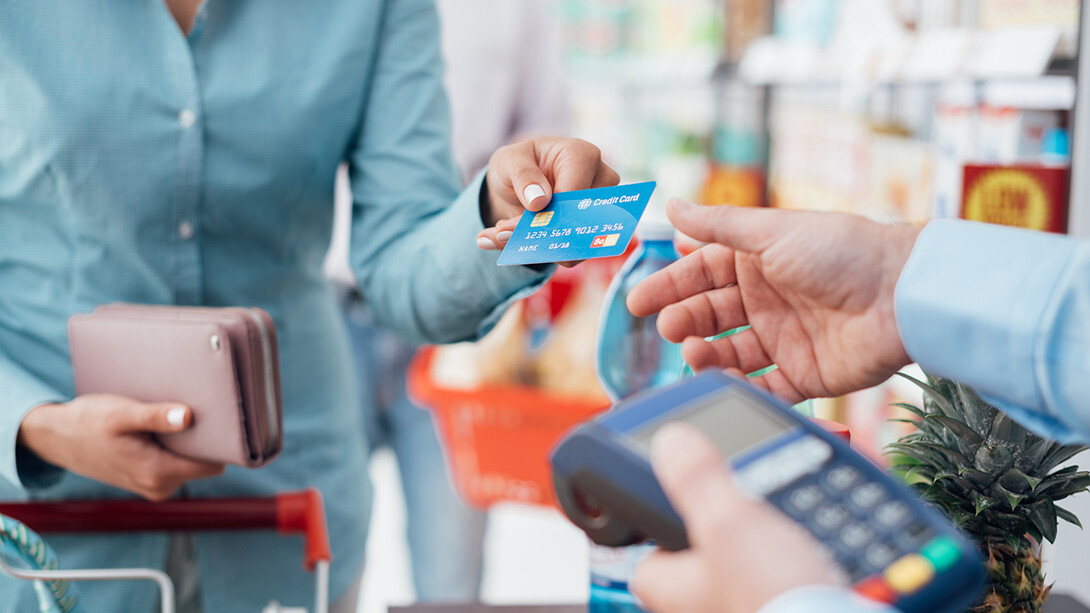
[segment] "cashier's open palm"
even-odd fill
[[[639,317],[659,312],[658,329],[667,340],[683,343],[683,356],[694,369],[716,366],[750,373],[775,364],[779,368],[751,380],[792,403],[805,398],[837,395],[880,383],[909,361],[895,324],[893,296],[896,282],[918,234],[919,228],[886,226],[852,215],[730,207],[701,207],[674,199],[668,205],[669,218],[681,232],[709,244],[645,280],[629,295],[628,308]],[[748,324],[748,330],[712,342],[704,339]]]

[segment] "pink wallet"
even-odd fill
[[[278,455],[282,446],[282,413],[276,331],[271,317],[259,308],[214,308],[119,304],[101,306],[92,313],[75,315],[69,319],[69,340],[77,394],[106,393],[126,396],[144,402],[177,402],[189,406],[193,413],[192,426],[184,432],[156,435],[162,446],[176,453],[197,460],[228,463],[253,468],[265,465]]]

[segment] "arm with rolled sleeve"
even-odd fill
[[[1090,442],[1090,339],[1090,243],[1068,237],[971,222],[935,221],[923,229],[897,283],[895,298],[897,324],[907,352],[927,372],[955,379],[974,387],[987,400],[1041,435],[1065,442]]]
[[[48,403],[66,401],[61,394],[7,357],[0,347],[0,400],[7,409],[0,414],[0,469],[0,476],[15,486],[28,490],[46,487],[56,482],[62,474],[62,470],[38,459],[35,455],[20,448],[17,442],[19,429],[26,414],[35,407]]]
[[[896,286],[895,305],[898,327],[908,354],[929,373],[949,377],[973,386],[987,400],[1042,435],[1068,442],[1090,440],[1090,351],[1090,243],[1066,237],[969,222],[935,220],[922,231]],[[812,586],[790,590],[761,608],[760,613],[848,613],[891,612],[895,610],[863,600],[846,589]]]
[[[476,234],[485,227],[481,218],[481,201],[487,189],[482,172],[459,194],[457,188],[460,182],[451,157],[449,138],[449,109],[443,88],[439,44],[439,22],[432,2],[425,0],[393,0],[387,4],[377,61],[370,85],[369,102],[349,163],[353,202],[349,261],[358,283],[380,322],[419,342],[451,342],[475,338],[488,330],[511,302],[525,296],[544,283],[553,267],[497,267],[498,252],[482,251],[476,245]]]

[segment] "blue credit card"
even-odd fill
[[[525,211],[496,263],[501,266],[573,261],[614,256],[624,253],[657,184],[652,181],[641,183],[559,193],[554,194],[550,204],[539,212]]]

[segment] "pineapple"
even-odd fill
[[[926,383],[907,376],[925,391],[923,409],[905,404],[897,404],[916,416],[908,421],[918,428],[887,448],[894,470],[901,473],[923,498],[943,510],[964,533],[979,545],[989,570],[989,584],[973,613],[1040,612],[1050,589],[1044,583],[1038,546],[1042,539],[1054,542],[1059,518],[1081,526],[1075,515],[1056,505],[1056,501],[1086,490],[1090,483],[1090,474],[1072,466],[1057,468],[1087,447],[1061,444],[1036,436],[981,399],[972,389],[950,380],[928,375]]]

